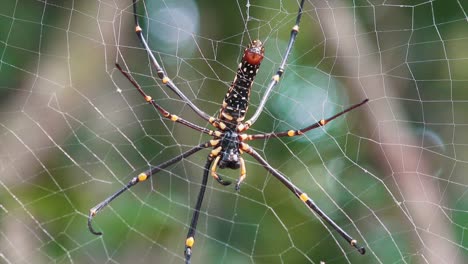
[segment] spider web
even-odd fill
[[[400,0],[374,1],[338,1],[308,0],[305,6],[300,32],[280,84],[275,88],[261,116],[249,132],[260,133],[301,128],[367,98],[369,103],[328,124],[299,137],[248,142],[272,165],[308,194],[335,221],[366,248],[367,254],[362,257],[333,230],[309,210],[286,188],[246,154],[247,178],[239,193],[231,186],[223,187],[210,177],[198,225],[192,263],[399,263],[464,263],[468,262],[466,230],[468,223],[467,169],[468,120],[465,113],[468,109],[468,4],[461,0],[444,1]],[[118,61],[157,102],[175,114],[202,126],[211,127],[196,116],[185,103],[160,84],[134,31],[131,3],[126,0],[76,1],[3,0],[0,4],[0,263],[183,263],[184,244],[197,196],[208,151],[201,151],[136,186],[113,202],[95,218],[94,223],[105,235],[96,237],[88,232],[86,222],[89,209],[122,187],[137,174],[209,139],[197,132],[161,118],[114,67]],[[182,91],[205,112],[216,115],[226,91],[235,74],[244,47],[253,39],[265,41],[266,55],[252,91],[249,115],[254,112],[283,55],[298,8],[298,1],[171,1],[149,0],[139,7],[140,22],[157,59]],[[218,170],[223,177],[233,180],[238,179],[239,171]]]

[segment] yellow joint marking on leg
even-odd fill
[[[245,180],[246,176],[245,172],[244,174],[241,174],[238,180],[237,184],[239,185]]]
[[[177,121],[179,117],[176,115],[172,115],[171,114],[170,119],[175,122],[176,121]]]
[[[221,132],[219,131],[215,131],[214,134],[216,137],[220,137],[221,136]]]
[[[296,134],[294,130],[289,130],[287,133],[287,135],[291,137],[295,135]]]
[[[227,113],[223,112],[222,111],[222,116],[226,118],[226,119],[230,121],[233,120],[233,117]]]
[[[280,76],[277,74],[272,77],[272,78],[275,82],[279,82]]]
[[[142,29],[138,24],[135,28],[135,31],[138,33],[142,31]]]
[[[249,121],[247,121],[244,123],[237,126],[237,131],[240,132],[247,130],[251,125],[250,119]]]
[[[96,214],[96,211],[94,208],[90,210],[90,214],[93,218]]]
[[[221,130],[223,130],[227,127],[226,126],[223,122],[219,122],[219,126]]]
[[[214,157],[218,156],[220,151],[221,151],[222,147],[221,149],[221,146],[217,148],[212,150],[211,153]]]
[[[249,145],[242,142],[241,143],[241,148],[242,150],[247,152],[248,154],[250,151],[250,147]]]
[[[353,247],[354,246],[357,244],[357,240],[353,239],[353,241],[352,239],[350,243]]]
[[[211,174],[215,179],[219,179],[219,177],[216,172],[217,168],[217,165],[220,159],[220,156],[217,156],[214,161],[211,168]]]
[[[147,95],[145,97],[145,101],[147,102],[151,102],[152,101],[152,97]]]
[[[167,84],[168,83],[170,79],[166,76],[165,75],[162,79],[163,84]]]
[[[194,244],[194,238],[192,237],[190,237],[186,239],[186,246],[190,248],[192,248]]]
[[[138,180],[141,182],[146,180],[148,176],[146,176],[148,175],[144,173],[140,173],[138,176]]]
[[[215,146],[221,141],[219,140],[211,140],[209,141],[211,146]]]
[[[299,27],[300,26],[296,25],[294,26],[293,26],[292,30],[298,32],[299,31]]]
[[[224,108],[228,105],[227,104],[223,99],[222,107]]]
[[[326,121],[323,119],[319,121],[319,124],[322,126],[326,124]]]
[[[245,178],[246,174],[246,169],[245,162],[243,158],[240,158],[241,170],[241,177],[242,179]]]
[[[240,134],[242,135],[239,135],[240,140],[243,141],[247,139],[249,135],[245,134]]]
[[[304,202],[308,201],[309,199],[308,195],[306,193],[302,193],[299,198]]]
[[[214,117],[210,117],[209,120],[209,121],[212,125],[216,120]]]

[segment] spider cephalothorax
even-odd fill
[[[237,169],[241,167],[240,158],[240,154],[239,147],[240,141],[236,132],[232,131],[226,131],[222,139],[220,144],[222,148],[220,154],[221,158],[219,164],[219,168],[223,169],[224,168]]]
[[[218,118],[212,117],[201,110],[182,93],[166,74],[154,56],[145,38],[139,25],[136,4],[137,0],[133,0],[133,9],[136,26],[136,32],[154,67],[157,75],[165,86],[175,93],[179,97],[200,117],[214,126],[216,130],[211,130],[193,123],[170,113],[158,104],[148,95],[142,89],[129,73],[125,71],[116,63],[118,69],[133,85],[146,101],[154,107],[163,117],[213,137],[211,140],[194,147],[177,156],[147,170],[134,177],[121,189],[91,209],[88,221],[89,230],[94,234],[101,235],[92,226],[91,221],[94,216],[112,201],[134,185],[147,179],[165,168],[182,160],[203,149],[212,148],[205,165],[200,189],[185,243],[185,257],[186,263],[190,262],[198,219],[210,172],[214,179],[223,185],[229,185],[230,181],[224,181],[216,172],[218,168],[240,169],[240,176],[235,187],[237,191],[246,177],[245,161],[240,154],[246,153],[252,157],[276,178],[309,208],[317,214],[347,241],[361,253],[365,253],[364,247],[360,247],[355,240],[342,229],[317,206],[307,195],[291,182],[280,172],[274,168],[259,154],[245,142],[251,140],[299,136],[310,130],[323,126],[338,117],[368,102],[366,99],[330,117],[319,121],[301,129],[249,135],[245,133],[256,121],[263,109],[271,91],[279,81],[285,69],[286,63],[299,30],[299,25],[303,12],[304,0],[301,1],[296,19],[296,23],[292,28],[288,45],[280,65],[270,82],[255,112],[251,118],[244,122],[248,107],[253,82],[264,56],[264,50],[263,43],[259,40],[252,41],[244,51],[241,61],[238,66],[234,80],[224,98]]]

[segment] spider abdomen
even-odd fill
[[[247,111],[249,102],[250,92],[254,79],[257,73],[264,55],[264,48],[262,42],[259,40],[253,40],[244,51],[241,63],[239,65],[233,82],[225,96],[220,114],[219,119],[226,121],[229,123],[237,123],[243,120]]]

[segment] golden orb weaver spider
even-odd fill
[[[264,55],[263,43],[259,40],[252,41],[244,51],[242,59],[238,67],[235,78],[224,98],[220,112],[217,118],[212,117],[201,110],[186,97],[165,73],[153,54],[143,34],[138,21],[137,8],[137,0],[133,0],[133,10],[136,33],[159,77],[163,84],[171,90],[179,97],[200,117],[214,126],[216,130],[207,129],[170,113],[160,106],[148,95],[143,90],[130,74],[124,71],[119,64],[116,64],[117,69],[126,77],[148,103],[152,105],[163,117],[182,124],[195,130],[213,137],[213,139],[199,145],[177,156],[147,170],[132,178],[127,185],[91,209],[88,219],[88,227],[91,233],[99,236],[103,233],[94,230],[91,221],[94,216],[112,201],[137,183],[142,182],[163,169],[203,149],[212,147],[204,168],[203,178],[185,244],[185,262],[190,263],[199,214],[205,192],[209,173],[219,183],[226,186],[232,183],[224,180],[217,174],[217,168],[240,169],[240,176],[235,186],[236,191],[239,191],[241,184],[246,177],[246,169],[244,160],[240,155],[246,153],[250,155],[314,212],[318,215],[345,239],[349,244],[357,249],[359,253],[365,254],[365,248],[358,245],[356,240],[349,235],[321,210],[307,194],[302,191],[291,182],[281,173],[270,165],[267,161],[245,142],[251,140],[285,137],[292,137],[301,135],[310,130],[323,126],[338,117],[368,102],[366,99],[328,118],[319,121],[302,129],[260,134],[247,134],[243,133],[251,127],[262,112],[269,95],[280,79],[284,71],[286,63],[298,33],[305,0],[301,0],[295,24],[292,28],[288,45],[280,65],[269,84],[254,115],[247,121],[243,122],[248,108],[249,98],[252,85]]]

